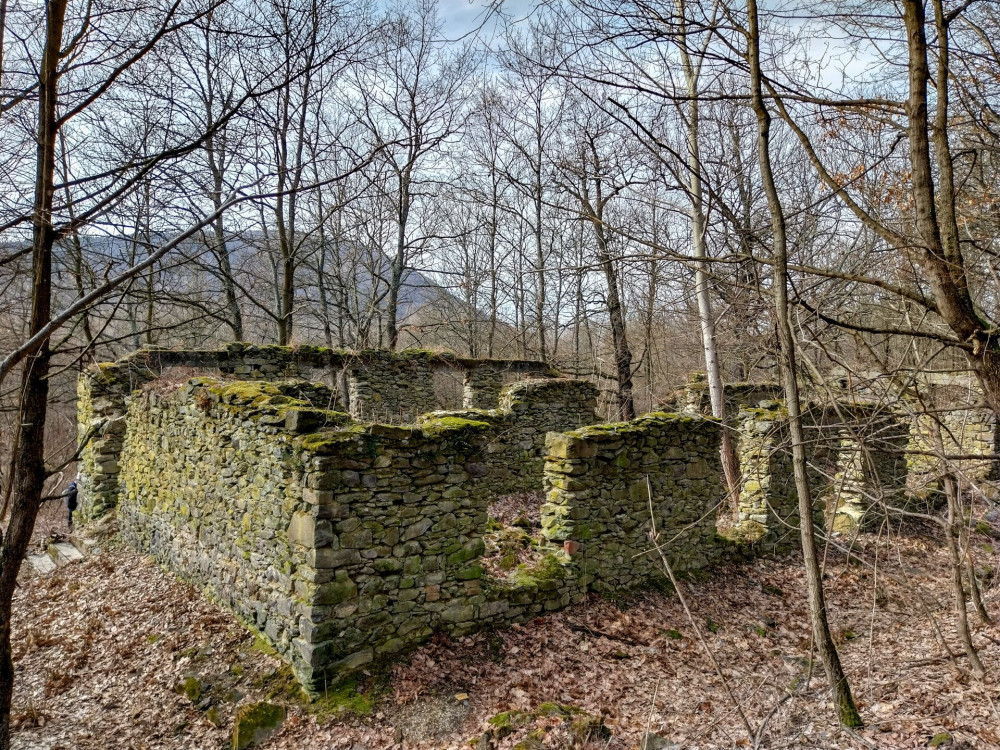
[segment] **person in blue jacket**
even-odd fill
[[[78,499],[78,489],[77,482],[73,480],[62,496],[66,498],[66,503],[68,514],[68,527],[71,531],[73,528],[73,512],[77,509]]]

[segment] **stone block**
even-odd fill
[[[292,516],[288,531],[289,542],[307,547],[321,547],[328,546],[334,539],[333,527],[329,520],[319,519],[310,513],[296,512]]]
[[[597,446],[575,436],[565,433],[549,432],[546,437],[545,446],[549,455],[559,459],[591,458],[597,455]]]
[[[346,577],[341,580],[337,580],[316,586],[314,598],[315,605],[328,605],[337,604],[346,600],[354,598],[358,595],[358,588],[356,583],[352,580]]]

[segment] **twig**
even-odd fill
[[[720,679],[729,698],[740,717],[746,730],[748,739],[752,739],[756,735],[742,707],[736,698],[713,653],[696,622],[687,603],[686,598],[676,579],[671,566],[663,549],[659,542],[659,534],[656,529],[655,514],[653,507],[651,482],[646,474],[646,482],[650,514],[652,527],[650,533],[650,538],[660,557],[664,569],[671,583],[686,614],[690,624]]]
[[[879,750],[879,747],[867,739],[851,728],[842,726],[841,730],[866,747],[872,750]]]
[[[647,719],[646,729],[642,741],[642,746],[639,750],[648,750],[648,740],[652,719],[656,706],[656,700],[658,692],[658,688],[660,683],[660,678],[658,677],[655,687],[650,709],[649,715]]]
[[[596,637],[600,637],[624,643],[633,646],[640,646],[645,645],[626,637],[614,635],[600,630],[594,629],[586,625],[575,622],[571,620],[567,620],[567,625],[571,631],[585,633],[592,635]]]
[[[778,710],[784,703],[792,698],[794,694],[791,692],[786,692],[775,704],[764,718],[759,726],[757,731],[752,738],[754,750],[760,747],[764,732],[768,724]]]

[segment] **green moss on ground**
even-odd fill
[[[486,722],[490,725],[493,734],[497,739],[501,739],[507,736],[519,727],[525,726],[535,719],[535,713],[515,710],[498,713]]]
[[[200,680],[195,677],[189,677],[182,683],[182,690],[184,694],[191,703],[196,703],[200,700],[202,693],[202,685]]]
[[[388,671],[377,670],[372,676],[362,683],[357,676],[348,677],[302,705],[305,711],[315,716],[321,724],[348,716],[366,717],[372,714],[378,700],[389,689]]]
[[[276,732],[280,727],[285,717],[285,707],[266,702],[260,702],[242,706],[238,710],[234,719],[234,724],[231,746],[233,750],[241,750],[262,743]]]
[[[512,746],[524,750],[543,748],[547,728],[552,726],[551,719],[558,719],[569,726],[569,733],[576,746],[581,746],[585,743],[596,739],[605,740],[610,738],[610,732],[604,724],[603,717],[593,715],[576,706],[545,701],[532,711],[512,710],[498,713],[487,721],[489,728],[484,735],[489,743],[506,738],[518,730],[527,728],[540,719],[547,719],[546,726],[533,728],[520,741]]]

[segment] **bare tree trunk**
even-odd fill
[[[648,410],[652,410],[654,402],[654,382],[655,376],[653,350],[653,324],[655,317],[658,286],[659,264],[655,257],[649,260],[649,279],[646,291],[646,308],[644,312],[644,358],[643,356],[646,398],[648,405]],[[655,245],[658,241],[656,227],[656,218],[654,213],[653,220],[653,241]]]
[[[770,116],[763,99],[760,60],[758,16],[756,0],[747,0],[748,23],[747,56],[750,70],[752,106],[758,121],[758,154],[763,187],[767,197],[773,238],[775,312],[782,352],[781,367],[792,446],[793,467],[800,519],[800,533],[814,643],[825,670],[840,722],[844,727],[859,727],[863,725],[829,629],[821,571],[816,548],[811,491],[808,480],[796,369],[795,341],[789,317],[787,237],[783,210],[775,182],[770,159]]]
[[[490,281],[489,314],[487,338],[487,357],[492,358],[496,355],[494,349],[498,318],[498,277],[497,250],[499,199],[497,181],[497,177],[491,174],[492,184],[492,200],[490,210],[490,223],[488,235],[489,245],[489,269]]]
[[[620,419],[631,420],[636,418],[632,366],[633,358],[627,335],[627,326],[621,296],[621,283],[610,245],[608,229],[604,219],[606,205],[620,189],[613,186],[607,189],[604,183],[605,175],[596,139],[592,133],[586,133],[586,144],[580,152],[580,170],[578,194],[581,214],[592,227],[596,244],[596,257],[604,275],[607,288],[606,306],[610,322],[615,359],[618,408]],[[589,186],[593,180],[593,195]]]
[[[244,340],[243,318],[238,299],[235,281],[233,275],[230,253],[225,234],[224,219],[222,213],[213,223],[213,229],[215,244],[215,255],[219,259],[226,305],[229,312],[229,323],[235,342]],[[216,178],[216,189],[213,194],[213,204],[216,211],[222,207],[221,192],[221,174]]]
[[[293,333],[293,313],[295,290],[294,282],[295,270],[294,250],[292,246],[294,238],[281,243],[282,248],[281,299],[281,317],[279,329],[279,344],[286,346],[291,344]]]
[[[535,214],[534,236],[535,242],[535,259],[534,263],[536,280],[535,310],[538,353],[540,361],[546,362],[548,357],[544,318],[546,299],[545,262],[542,232],[542,220],[543,214],[542,205],[541,160],[541,143],[539,138],[539,150],[536,165],[536,177],[534,202]]]
[[[992,619],[986,607],[983,599],[972,556],[971,556],[968,545],[963,536],[960,540],[964,552],[965,564],[965,571],[970,587],[970,595],[980,621],[984,624],[992,624]],[[964,524],[962,528],[964,532]]]
[[[320,305],[320,312],[325,344],[328,348],[333,348],[333,338],[330,317],[330,309],[326,284],[326,272],[327,244],[325,214],[322,188],[316,188],[316,205],[318,246],[317,277],[316,281]],[[314,181],[319,182],[315,158],[313,161]]]
[[[75,227],[71,231],[73,259],[72,271],[78,297],[83,297],[86,292],[83,278],[84,270],[84,251],[79,233]],[[62,179],[64,187],[64,193],[68,215],[71,223],[75,223],[76,218],[72,193],[69,185],[70,177],[65,141],[62,130],[58,134],[60,146],[62,173]],[[83,333],[88,346],[92,344],[94,339],[90,324],[89,312],[85,310],[80,316]],[[2,43],[2,35],[0,35],[0,43]]]
[[[612,332],[612,341],[615,353],[618,404],[621,420],[631,420],[636,418],[633,393],[632,372],[632,354],[628,341],[624,314],[620,294],[620,285],[614,261],[609,252],[604,227],[600,222],[595,222],[594,226],[598,247],[598,260],[604,273],[607,286],[607,306]]]
[[[47,338],[23,363],[20,391],[19,435],[16,441],[12,478],[13,492],[9,524],[0,544],[0,750],[10,749],[10,714],[14,677],[11,643],[12,598],[18,572],[28,546],[42,497],[45,478],[44,448],[50,350]],[[29,338],[37,333],[49,322],[51,311],[51,274],[52,250],[55,239],[52,214],[54,190],[59,65],[67,0],[48,0],[46,7],[46,35],[38,82],[39,114],[36,160],[36,180],[32,224],[32,269],[33,285],[29,331]]]
[[[576,269],[574,273],[575,288],[574,307],[573,341],[574,367],[579,369],[581,357],[581,331],[585,307],[583,292],[584,264],[582,237],[577,243]],[[582,234],[582,224],[580,230]]]
[[[205,141],[205,153],[212,181],[211,198],[214,210],[218,215],[212,226],[215,245],[212,252],[219,261],[224,296],[229,315],[228,324],[236,341],[242,341],[244,337],[243,317],[238,301],[237,288],[233,274],[230,253],[225,234],[225,216],[220,210],[223,205],[223,192],[225,185],[227,131],[223,127],[219,132],[211,134]],[[213,32],[211,23],[204,28],[204,44],[203,53],[204,77],[202,101],[205,109],[205,122],[208,127],[214,123],[218,81],[216,77],[217,61],[213,59]]]
[[[962,519],[959,494],[955,477],[949,473],[944,476],[943,481],[947,503],[947,516],[945,530],[945,539],[951,565],[952,585],[956,616],[956,633],[969,661],[973,675],[978,678],[984,677],[986,672],[973,642],[968,622],[967,603],[963,586],[963,563],[958,541]]]
[[[702,342],[712,415],[723,423],[720,445],[720,454],[730,510],[735,511],[737,507],[741,476],[731,431],[728,426],[724,398],[724,386],[722,381],[708,276],[706,230],[701,173],[700,142],[700,113],[698,81],[699,72],[695,67],[688,48],[685,0],[675,0],[681,26],[680,39],[680,51],[689,102],[687,128],[690,188],[692,236],[696,266],[695,290],[702,337]]]
[[[404,276],[406,261],[406,232],[410,209],[410,177],[408,169],[400,175],[399,186],[396,251],[390,267],[390,284],[388,296],[386,331],[388,342],[388,349],[393,350],[397,348],[399,335],[398,324],[398,312],[399,296]]]
[[[902,0],[907,36],[909,83],[907,113],[914,214],[922,252],[916,257],[930,287],[939,313],[961,340],[973,347],[966,354],[983,387],[985,398],[993,410],[1000,416],[1000,353],[992,327],[977,314],[970,292],[959,240],[955,203],[955,191],[948,131],[948,88],[949,82],[948,23],[941,0],[932,0],[939,49],[935,91],[937,112],[933,129],[928,116],[927,89],[931,77],[925,28],[925,8],[923,0]],[[929,134],[933,130],[939,190],[935,191],[934,169],[931,158]]]

